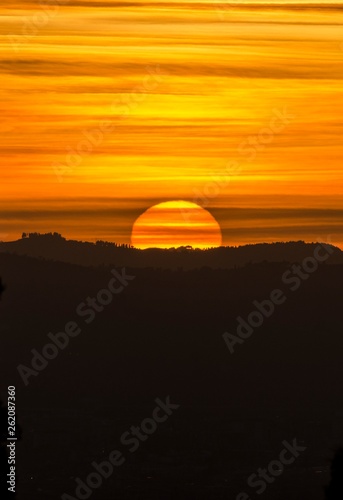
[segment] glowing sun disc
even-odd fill
[[[135,247],[141,249],[152,248],[167,248],[185,246],[190,246],[201,249],[221,246],[222,242],[222,235],[220,227],[217,221],[208,211],[196,204],[188,201],[179,200],[161,203],[150,208],[143,213],[136,221],[133,226],[131,238],[131,244]]]

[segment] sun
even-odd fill
[[[153,248],[167,248],[185,246],[189,246],[202,249],[212,247],[219,247],[222,243],[222,235],[220,227],[215,218],[206,210],[200,206],[194,203],[182,200],[161,203],[150,208],[143,213],[136,221],[133,226],[131,240],[131,244],[135,247],[140,249]]]

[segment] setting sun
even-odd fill
[[[222,241],[222,236],[220,226],[213,216],[206,210],[194,203],[181,200],[165,202],[154,206],[145,211],[136,221],[133,227],[131,241],[132,245],[138,248],[143,249],[151,247],[158,248],[165,248],[185,246],[190,246],[201,249],[211,247],[217,247],[221,245]]]

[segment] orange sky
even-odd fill
[[[164,1],[64,0],[44,8],[32,0],[6,0],[0,20],[1,76],[1,126],[0,240],[18,239],[23,231],[57,231],[67,237],[92,240],[103,239],[128,244],[135,219],[153,204],[180,199],[198,203],[211,212],[221,226],[224,245],[296,239],[311,241],[324,239],[343,246],[343,171],[342,167],[343,65],[343,2],[264,2]]]

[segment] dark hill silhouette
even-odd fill
[[[265,261],[272,262],[286,262],[301,261],[305,258],[312,255],[317,243],[305,243],[301,241],[295,242],[247,245],[239,247],[224,247],[202,250],[185,247],[164,250],[156,249],[139,250],[127,245],[119,245],[110,242],[98,241],[96,243],[67,240],[57,233],[40,234],[36,233],[23,234],[22,239],[12,242],[0,242],[0,252],[12,253],[78,264],[88,266],[108,265],[127,266],[136,268],[193,269],[205,267],[228,269],[238,266],[243,266],[248,263],[256,263]],[[343,252],[338,248],[332,246],[334,253],[330,259],[330,264],[337,263],[343,263]]]
[[[298,438],[308,449],[263,495],[264,500],[307,498],[322,500],[324,487],[330,480],[325,460],[332,448],[343,441],[342,420],[342,321],[343,265],[322,265],[298,291],[287,295],[287,301],[231,356],[222,338],[224,331],[235,332],[237,316],[247,317],[253,308],[252,302],[265,300],[273,289],[280,287],[280,279],[289,264],[284,262],[250,264],[237,269],[217,270],[208,268],[186,271],[178,270],[128,268],[127,272],[137,277],[88,326],[76,313],[76,307],[87,297],[94,297],[108,282],[112,266],[87,267],[0,252],[0,274],[7,286],[1,302],[1,346],[6,355],[1,363],[7,380],[17,386],[17,398],[25,434],[19,463],[20,496],[23,500],[56,498],[66,491],[72,492],[75,477],[86,477],[93,460],[100,460],[119,445],[118,440],[123,432],[150,415],[155,398],[170,395],[172,400],[181,405],[179,410],[96,493],[98,499],[211,499],[234,498],[247,487],[247,477],[276,458],[282,449],[282,441]],[[68,321],[78,321],[83,331],[25,388],[16,366],[31,363],[31,348],[40,351],[48,340],[48,332],[60,332]]]

